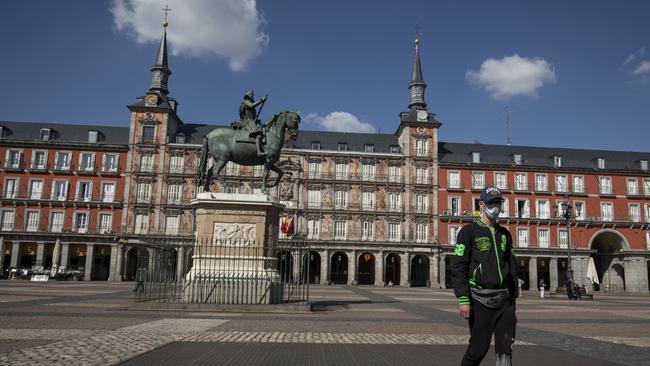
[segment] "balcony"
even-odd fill
[[[550,194],[553,192],[549,189],[548,185],[536,185],[535,188],[535,193],[542,194]]]
[[[101,168],[100,174],[105,176],[118,175],[120,174],[119,168],[118,166],[108,165],[103,165]]]
[[[400,184],[404,184],[404,178],[401,176],[377,175],[370,176],[361,174],[341,174],[319,173],[307,173],[306,178],[310,180],[332,181],[341,181],[360,182],[377,183]]]
[[[447,186],[447,190],[450,191],[464,191],[464,184],[461,182],[448,182]]]
[[[530,192],[532,191],[532,187],[526,183],[521,183],[515,182],[514,188],[514,192]]]
[[[52,172],[60,174],[68,174],[72,173],[73,169],[72,164],[68,163],[69,164],[65,164],[57,162],[52,167]]]
[[[638,189],[634,189],[632,190],[628,189],[626,195],[629,198],[639,198],[644,197]]]
[[[94,175],[96,174],[96,170],[94,165],[79,165],[76,170],[77,174],[82,175]]]
[[[48,164],[46,162],[38,163],[34,162],[30,164],[30,165],[26,170],[31,173],[43,173],[47,172],[48,168]]]
[[[165,171],[168,175],[181,176],[189,175],[193,175],[197,172],[186,168],[183,166],[172,165],[168,165],[165,167]],[[226,174],[224,169],[224,175]]]
[[[3,169],[6,171],[10,171],[14,172],[23,171],[24,169],[24,165],[22,161],[23,160],[19,161],[5,161],[2,165]]]
[[[135,168],[135,172],[139,174],[151,174],[151,175],[155,174],[154,169],[154,165],[152,164],[137,164]]]
[[[615,190],[611,187],[605,186],[601,186],[599,189],[599,196],[608,197],[615,197],[616,195]]]

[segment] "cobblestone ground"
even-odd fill
[[[132,365],[177,365],[181,364],[248,365],[458,365],[468,339],[467,324],[457,316],[454,295],[448,290],[358,287],[312,286],[310,297],[317,311],[310,313],[223,313],[188,311],[153,311],[137,310],[132,307],[132,283],[69,282],[32,283],[19,281],[0,281],[0,365],[110,365],[122,363]],[[650,295],[597,295],[594,301],[569,301],[562,298],[540,299],[531,293],[518,300],[518,324],[514,364],[551,365],[647,365],[650,358]],[[494,357],[489,353],[483,364],[494,364]]]

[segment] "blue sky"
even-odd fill
[[[303,116],[305,129],[377,130],[392,134],[398,126],[398,113],[407,109],[409,83],[414,52],[414,25],[420,23],[422,64],[428,107],[441,120],[440,141],[456,142],[506,143],[505,108],[510,110],[512,143],[518,145],[649,151],[650,116],[650,1],[549,0],[545,1],[389,1],[214,0],[21,1],[5,0],[0,5],[0,120],[100,124],[128,126],[129,112],[125,106],[146,92],[161,30],[162,6],[170,5],[168,36],[170,43],[170,92],[180,103],[179,115],[185,122],[219,124],[234,120],[243,93],[252,87],[258,95],[269,94],[262,118],[281,110],[298,110]]]

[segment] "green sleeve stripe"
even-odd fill
[[[470,300],[468,296],[462,296],[458,298],[459,305],[466,305],[470,304]]]

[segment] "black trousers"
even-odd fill
[[[473,300],[471,304],[472,309],[469,320],[470,336],[470,342],[462,361],[461,366],[470,366],[479,365],[488,351],[493,333],[495,340],[495,354],[512,354],[512,350],[515,336],[516,324],[515,305],[507,303],[500,308],[496,309],[489,308]]]

